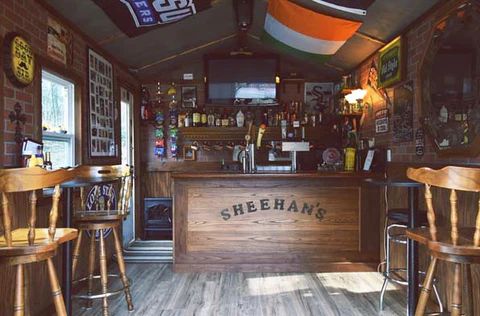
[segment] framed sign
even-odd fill
[[[305,91],[304,102],[305,100],[306,111],[314,113],[322,112],[329,107],[331,97],[332,99],[334,84],[332,83],[323,83],[305,82]]]
[[[388,110],[389,109],[386,108],[376,111],[375,116],[375,131],[377,134],[386,133],[389,131],[389,125]]]
[[[88,48],[88,79],[89,101],[88,121],[89,125],[88,135],[89,141],[89,151],[90,157],[112,157],[116,156],[115,132],[115,114],[113,84],[113,69],[111,63],[92,50]]]
[[[401,81],[403,76],[404,60],[404,45],[402,37],[399,36],[380,50],[379,53],[379,60],[378,87],[381,88],[385,88],[390,86]]]
[[[3,47],[4,68],[7,78],[17,87],[23,88],[31,84],[34,78],[35,72],[35,56],[32,47],[25,38],[18,33],[12,32],[5,36]]]
[[[413,140],[414,133],[413,130],[413,81],[409,81],[394,88],[394,92],[393,113],[392,117],[393,123],[393,142],[396,143],[409,142]]]
[[[181,89],[181,96],[182,106],[185,108],[195,108],[197,103],[197,94],[196,87],[194,86],[182,86]]]
[[[70,32],[63,26],[55,20],[49,17],[48,20],[47,50],[47,54],[50,58],[63,64],[64,65],[70,64],[73,60],[72,51],[73,53],[72,44],[72,36]]]

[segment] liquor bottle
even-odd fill
[[[240,108],[240,110],[237,112],[236,117],[236,123],[237,127],[242,127],[244,126],[245,118],[244,114],[243,113]]]
[[[228,117],[229,121],[229,126],[231,127],[235,127],[236,125],[236,120],[234,112],[232,111]]]
[[[51,154],[50,152],[46,152],[45,154],[44,167],[47,170],[52,170],[53,166],[52,165],[51,158]]]
[[[205,109],[206,108],[203,108],[201,114],[201,126],[205,127],[206,125],[207,127],[207,122],[208,120],[207,115]]]
[[[218,112],[214,114],[215,116],[215,126],[217,127],[221,127],[221,117],[219,113]]]
[[[221,126],[224,127],[228,127],[229,125],[229,119],[225,111],[224,110],[221,121]]]
[[[192,120],[191,115],[189,111],[187,111],[186,115],[185,113],[184,123],[184,127],[191,127],[192,123]]]
[[[215,116],[213,112],[213,109],[210,109],[209,113],[207,117],[207,123],[209,127],[211,127],[215,126]]]
[[[185,126],[185,123],[186,113],[183,111],[178,114],[178,127],[180,128]]]
[[[201,119],[201,115],[199,111],[200,110],[195,109],[193,113],[192,118],[193,127],[199,127],[200,125]]]

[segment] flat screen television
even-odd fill
[[[226,55],[208,55],[205,59],[206,89],[206,104],[231,105],[237,104],[254,106],[255,105],[263,105],[265,106],[278,104],[277,100],[278,92],[278,86],[276,82],[276,77],[278,73],[278,57],[271,55],[234,56]]]

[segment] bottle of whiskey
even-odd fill
[[[215,125],[215,116],[212,109],[211,108],[207,117],[207,123],[209,127],[214,127]]]
[[[205,106],[202,110],[201,115],[200,122],[201,120],[201,126],[205,127],[206,126],[207,126],[208,119],[207,116],[205,109]]]
[[[192,119],[193,127],[199,127],[201,122],[201,115],[198,109],[195,109],[193,115]]]

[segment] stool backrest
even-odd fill
[[[8,247],[12,247],[11,222],[11,213],[9,207],[9,196],[11,193],[24,192],[30,192],[29,199],[30,216],[28,225],[29,229],[28,239],[29,245],[33,245],[35,240],[35,233],[37,205],[37,199],[36,190],[45,188],[54,187],[54,191],[52,197],[52,204],[49,216],[49,235],[50,241],[53,241],[55,234],[58,215],[58,205],[61,193],[60,188],[60,184],[66,181],[73,179],[75,175],[73,169],[62,169],[54,171],[47,171],[39,167],[31,168],[0,169],[0,189],[2,200],[3,221],[4,229],[4,236]]]
[[[432,186],[450,190],[450,212],[451,234],[452,242],[455,246],[458,242],[458,224],[457,191],[480,192],[480,168],[472,168],[449,166],[442,169],[436,170],[428,168],[408,168],[407,173],[407,177],[411,179],[425,184],[425,197],[427,208],[427,215],[430,228],[431,237],[435,242],[437,239],[437,232],[431,187]],[[474,246],[480,246],[480,201],[479,199],[476,220],[476,226],[473,241]]]
[[[101,194],[99,185],[94,185],[94,201],[95,209],[101,211],[109,211],[114,210],[121,214],[127,214],[129,207],[129,203],[131,195],[132,187],[131,167],[126,165],[89,166],[85,165],[80,166],[75,168],[77,174],[77,178],[86,180],[90,179],[94,179],[98,182],[104,182],[119,181],[119,191],[116,208],[111,203],[114,193],[112,185],[106,194],[109,198],[103,208],[101,207],[98,199]],[[83,187],[80,189],[81,195],[81,209],[85,211],[85,191]]]

